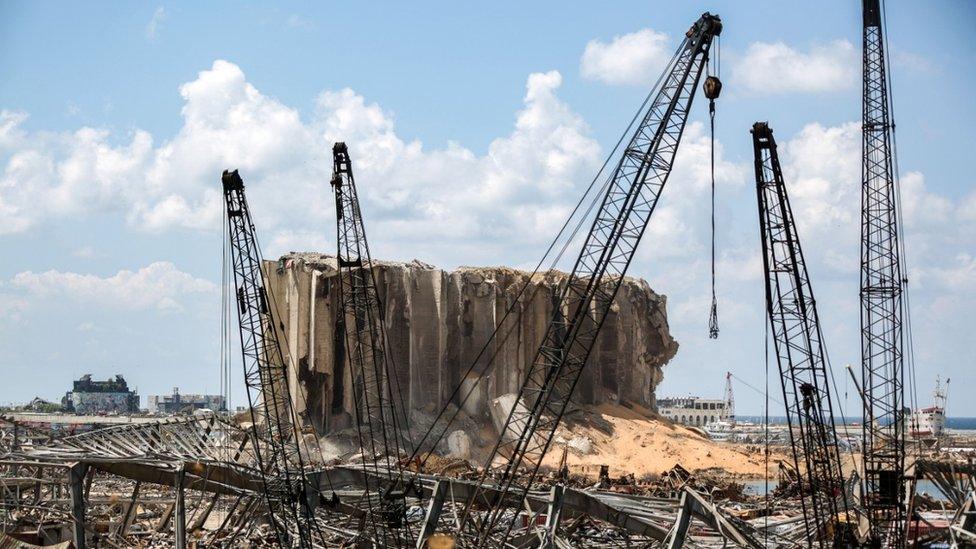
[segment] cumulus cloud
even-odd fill
[[[970,253],[962,252],[956,255],[951,262],[941,266],[933,266],[930,270],[929,274],[945,287],[953,291],[958,292],[971,291],[976,290],[976,259]]]
[[[155,262],[136,271],[122,270],[111,276],[106,277],[53,270],[37,273],[30,271],[21,272],[12,277],[6,285],[12,290],[22,294],[17,298],[22,304],[26,301],[69,300],[79,303],[96,304],[101,307],[129,310],[141,310],[152,309],[164,311],[180,309],[182,300],[206,295],[216,295],[217,286],[213,283],[181,271],[170,262]]]
[[[16,295],[7,289],[4,284],[0,283],[0,321],[8,321],[16,323],[21,322],[24,314],[29,308],[29,301],[22,295]]]
[[[112,214],[138,231],[218,231],[223,207],[218,178],[224,168],[240,168],[267,257],[291,250],[331,251],[334,240],[334,203],[329,182],[333,141],[349,143],[374,257],[401,259],[419,258],[441,265],[525,262],[536,258],[559,228],[602,161],[603,152],[583,118],[559,97],[563,75],[555,71],[529,74],[512,126],[479,154],[455,142],[436,149],[398,135],[395,114],[351,89],[325,90],[316,98],[314,110],[305,115],[254,87],[237,64],[219,60],[180,88],[182,125],[173,137],[162,141],[139,129],[123,134],[88,127],[64,133],[26,130],[27,113],[0,110],[0,234],[16,234],[63,219]],[[860,128],[855,122],[833,126],[810,123],[793,136],[777,134],[787,182],[823,314],[839,311],[855,319],[859,232]],[[714,359],[693,343],[705,338],[708,309],[708,245],[709,141],[706,126],[692,119],[687,126],[673,172],[630,271],[668,295],[671,325],[682,342],[685,365]],[[935,193],[921,173],[905,172],[902,183],[913,283],[928,291],[930,318],[945,322],[934,310],[976,301],[972,286],[976,192],[956,202]],[[133,310],[167,310],[184,306],[188,297],[216,293],[215,286],[162,262],[105,277],[60,271],[26,272],[0,284],[0,319],[23,315],[35,304],[59,300],[100,304]],[[721,324],[741,338],[761,333],[762,309],[761,276],[750,159],[728,159],[720,140],[716,151],[719,215],[718,287]],[[607,81],[626,83],[628,71],[607,71]]]
[[[829,128],[817,123],[808,124],[796,135],[784,142],[780,141],[780,154],[784,161],[784,172],[797,217],[804,220],[804,228],[818,237],[828,237],[840,231],[850,234],[857,233],[860,221],[861,165],[861,138],[860,123],[849,122]],[[976,196],[967,198],[956,204],[946,197],[929,190],[924,175],[916,170],[901,174],[899,181],[902,223],[915,234],[951,233],[951,223],[957,219],[965,219]]]
[[[806,254],[816,265],[825,267],[828,274],[847,285],[850,297],[855,295],[860,256],[861,137],[859,123],[850,122],[832,127],[810,124],[780,146],[786,181]],[[973,273],[976,244],[967,219],[976,200],[976,193],[956,202],[928,188],[924,175],[917,171],[908,171],[900,176],[900,221],[907,239],[904,263],[913,292],[921,292],[931,302],[939,301],[939,295],[952,294],[957,301],[976,303],[976,288],[965,283]]]
[[[333,199],[329,185],[332,142],[348,142],[370,233],[383,235],[379,246],[402,251],[404,243],[428,242],[506,251],[515,243],[536,249],[554,235],[601,163],[602,153],[586,122],[557,95],[563,80],[559,71],[532,73],[526,80],[523,102],[508,133],[491,141],[485,154],[479,155],[455,142],[433,150],[397,135],[394,115],[349,88],[321,92],[307,121],[296,110],[254,88],[236,64],[220,60],[178,89],[184,101],[181,128],[173,138],[156,146],[151,135],[138,129],[122,140],[102,129],[87,128],[61,133],[23,131],[24,113],[4,112],[0,120],[0,210],[10,211],[0,222],[0,234],[16,233],[61,217],[115,211],[137,230],[162,232],[174,229],[218,230],[223,209],[218,176],[224,168],[240,168],[257,223],[271,255],[314,245],[326,248],[333,229]],[[702,124],[689,123],[670,184],[685,187],[670,207],[686,202],[698,210],[697,197],[708,189],[709,140]],[[659,250],[679,252],[686,247],[668,237],[688,231],[666,207],[650,230],[661,238]],[[720,141],[716,152],[719,184],[741,184],[747,170],[726,160]],[[438,261],[434,251],[423,251],[429,260]]]
[[[690,263],[694,260],[703,257],[708,243],[706,239],[708,226],[704,221],[709,212],[708,203],[711,183],[710,160],[710,138],[705,125],[699,122],[691,122],[686,128],[674,164],[673,170],[659,204],[648,226],[647,243],[639,254],[650,264],[682,259]],[[721,142],[716,141],[716,155],[715,176],[719,201],[745,186],[749,171],[749,163],[735,163],[725,157],[724,148]],[[681,277],[692,276],[689,272]]]
[[[960,205],[958,214],[961,221],[968,222],[976,222],[976,192],[972,192],[963,199]]]
[[[0,111],[0,160],[3,164],[0,182],[0,235],[24,231],[44,219],[86,213],[94,213],[123,208],[137,200],[142,172],[152,152],[152,138],[144,131],[133,131],[127,144],[111,146],[108,131],[85,127],[73,132],[55,133],[45,132],[27,133],[20,127],[27,117],[24,113]]]
[[[860,124],[856,122],[849,122],[837,126],[826,127],[818,123],[809,124],[803,127],[798,134],[789,139],[777,136],[784,167],[784,173],[796,217],[803,220],[803,231],[821,236],[829,234],[833,231],[856,231],[859,222],[860,192],[860,143],[861,139]]]
[[[592,39],[586,46],[580,62],[580,72],[584,78],[616,85],[639,85],[652,83],[671,56],[668,35],[649,29],[644,29],[616,37],[608,43]]]
[[[88,128],[62,133],[23,131],[26,114],[6,111],[0,117],[0,213],[0,234],[16,233],[61,216],[110,211],[121,213],[133,228],[158,232],[176,228],[216,230],[219,226],[222,208],[218,174],[227,167],[241,169],[255,216],[268,242],[286,246],[295,234],[331,233],[333,204],[329,181],[332,142],[341,140],[349,142],[370,225],[392,236],[389,240],[443,237],[458,239],[521,234],[552,235],[576,196],[575,189],[598,168],[601,152],[583,119],[556,95],[563,79],[557,71],[531,74],[527,79],[523,105],[509,134],[491,141],[486,155],[478,155],[454,142],[441,149],[426,149],[420,141],[405,141],[395,133],[394,115],[350,89],[323,91],[309,120],[302,120],[298,111],[256,90],[236,64],[219,60],[181,88],[183,125],[175,137],[156,146],[148,133],[137,130],[121,141],[105,130]]]
[[[176,229],[217,230],[222,213],[219,174],[225,168],[240,168],[267,258],[292,250],[331,250],[334,239],[333,197],[329,185],[332,142],[341,140],[349,143],[374,256],[402,258],[418,257],[444,266],[512,261],[515,257],[533,259],[553,237],[600,166],[603,153],[583,118],[558,96],[564,79],[558,71],[533,73],[526,78],[522,104],[508,133],[492,140],[483,155],[455,143],[432,149],[397,134],[394,114],[350,89],[326,90],[317,97],[314,110],[305,120],[296,110],[257,90],[234,63],[219,61],[180,88],[183,125],[172,139],[158,144],[146,133],[135,131],[125,139],[91,128],[60,134],[23,131],[24,114],[8,112],[0,125],[0,162],[7,158],[0,191],[0,204],[15,208],[21,222],[13,226],[9,217],[0,222],[0,230],[11,234],[67,215],[115,211],[137,230],[160,232]],[[705,126],[693,120],[687,127],[664,200],[656,212],[640,252],[642,274],[651,271],[692,291],[704,286],[700,274],[670,268],[677,261],[706,258],[703,217],[709,185],[709,138]],[[749,174],[748,164],[728,161],[720,141],[716,143],[716,174],[720,190],[741,188]],[[12,169],[15,155],[36,155],[32,169]],[[61,196],[58,201],[29,199],[48,194]],[[59,174],[77,174],[65,182]]]
[[[781,42],[772,43],[758,42],[751,43],[744,56],[733,59],[731,70],[731,78],[735,87],[753,93],[763,95],[802,92],[829,92],[853,88],[859,79],[859,63],[858,50],[848,40],[836,40],[825,44],[815,45],[805,52]]]

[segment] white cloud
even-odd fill
[[[331,251],[334,240],[333,196],[329,184],[332,142],[340,139],[349,143],[374,257],[397,259],[420,258],[447,268],[457,264],[530,263],[552,238],[602,161],[602,152],[582,117],[558,96],[563,77],[555,70],[528,75],[522,104],[509,131],[493,140],[482,155],[454,142],[435,149],[398,135],[395,114],[348,88],[321,92],[308,116],[257,90],[234,63],[219,61],[180,88],[182,125],[173,137],[161,142],[139,129],[119,136],[95,127],[60,133],[26,130],[24,112],[0,111],[0,233],[16,233],[67,218],[114,214],[139,231],[218,231],[222,208],[218,177],[224,168],[240,168],[267,258],[289,250]],[[790,195],[823,315],[827,318],[856,301],[859,227],[860,133],[857,122],[831,126],[810,123],[793,136],[777,135]],[[692,342],[704,337],[708,310],[708,245],[709,141],[706,126],[694,120],[688,123],[670,180],[630,271],[670,297],[672,327],[692,361],[710,357]],[[921,174],[908,171],[902,181],[913,284],[937,304],[950,292],[957,302],[976,302],[965,281],[975,255],[971,228],[976,219],[976,192],[955,203],[930,190]],[[721,142],[716,142],[719,236],[718,294],[723,334],[744,337],[763,318],[754,192],[751,185],[751,158],[740,164],[727,159]],[[64,272],[23,273],[0,289],[0,304],[8,304],[7,319],[52,296],[144,310],[179,307],[198,290],[216,292],[212,285],[165,265],[153,275],[124,271],[106,278]],[[829,317],[830,329],[848,320]]]
[[[633,33],[617,36],[609,43],[592,39],[586,46],[580,62],[580,71],[584,78],[601,81],[610,84],[640,85],[652,83],[664,67],[671,55],[668,35],[649,29],[643,29]]]
[[[852,122],[833,127],[810,124],[780,146],[786,181],[808,264],[827,325],[834,328],[848,322],[857,301],[860,259],[860,125]],[[908,170],[900,178],[901,221],[906,239],[906,256],[902,258],[907,274],[913,307],[915,340],[918,351],[929,362],[947,367],[962,349],[947,341],[946,325],[966,324],[962,312],[976,307],[976,246],[971,225],[967,221],[976,193],[956,202],[928,188],[923,173]],[[848,357],[857,357],[856,322],[853,330],[831,337],[847,342]]]
[[[802,235],[820,237],[838,230],[847,234],[856,234],[859,221],[860,189],[860,123],[851,122],[833,127],[826,127],[816,123],[806,125],[791,139],[786,140],[777,135],[780,155],[784,165],[784,174],[796,218],[803,220]]]
[[[27,115],[2,111],[0,115],[0,162],[5,161],[0,179],[0,234],[21,232],[47,218],[123,209],[138,198],[144,170],[152,152],[152,140],[147,132],[134,131],[128,144],[111,146],[109,132],[86,127],[73,132],[55,133],[45,132],[27,133],[20,128]]]
[[[784,172],[796,218],[802,221],[801,235],[827,242],[834,242],[827,250],[834,255],[828,263],[835,263],[842,258],[857,257],[856,249],[860,240],[842,236],[859,234],[860,221],[861,169],[861,135],[859,122],[849,122],[833,127],[826,127],[816,123],[809,124],[791,139],[779,143],[781,157],[784,164]],[[972,204],[976,204],[976,194],[957,203],[928,189],[924,175],[917,171],[909,171],[902,174],[899,181],[901,200],[900,220],[904,225],[911,245],[908,249],[924,248],[926,253],[934,238],[955,238],[954,221],[967,219]],[[848,242],[848,249],[840,247],[840,242]]]
[[[129,310],[139,310],[154,309],[163,311],[180,309],[184,299],[216,294],[217,286],[213,283],[181,271],[170,262],[155,262],[136,271],[122,270],[108,277],[53,270],[40,273],[29,271],[18,273],[7,283],[8,288],[21,292],[20,300],[69,300],[78,303],[95,304],[100,307]]]
[[[782,42],[771,43],[757,42],[751,43],[744,56],[733,59],[731,70],[732,83],[735,88],[762,95],[802,92],[829,92],[854,88],[860,75],[858,51],[848,40],[836,40],[826,44],[814,45],[805,53]]]
[[[283,229],[275,232],[270,242],[261,242],[263,249],[266,258],[274,258],[289,252],[297,252],[308,251],[317,252],[334,249],[335,243],[327,236],[327,232],[324,227],[320,230],[297,230]]]
[[[953,216],[956,206],[949,199],[929,192],[926,186],[924,175],[917,171],[911,171],[900,176],[900,186],[902,210],[904,221],[911,225],[919,225],[924,224],[942,226]]]
[[[688,260],[703,257],[708,243],[706,239],[706,225],[702,222],[709,211],[707,204],[711,184],[710,161],[710,139],[704,124],[692,121],[687,126],[674,162],[674,167],[661,200],[649,224],[646,239],[649,243],[643,246],[640,256],[651,262],[659,264],[663,261],[681,259]],[[725,158],[723,144],[716,140],[716,159],[715,172],[718,203],[745,184],[749,170],[749,164],[737,164]]]
[[[22,295],[16,295],[8,290],[3,283],[0,283],[0,321],[9,321],[15,323],[21,323],[24,313],[29,309],[29,301]]]
[[[932,277],[945,288],[954,292],[963,292],[967,291],[971,292],[976,290],[976,259],[969,253],[961,252],[954,257],[952,262],[943,266],[932,266],[928,274]]]
[[[453,142],[441,149],[425,149],[420,141],[405,141],[396,134],[393,115],[350,89],[322,92],[310,120],[304,122],[296,110],[257,91],[237,65],[219,60],[181,88],[183,124],[175,137],[155,147],[151,136],[137,129],[123,142],[105,130],[86,128],[66,133],[28,132],[21,127],[26,115],[4,111],[0,125],[0,205],[0,234],[16,233],[57,218],[113,211],[123,216],[134,229],[158,232],[179,228],[218,230],[222,211],[219,176],[224,168],[239,168],[245,180],[255,219],[267,242],[296,247],[295,235],[332,234],[334,205],[329,183],[332,142],[342,140],[349,144],[370,229],[387,235],[392,250],[398,242],[437,238],[458,242],[483,237],[495,239],[527,236],[536,243],[553,235],[576,197],[576,191],[598,168],[601,153],[584,120],[556,95],[563,79],[557,71],[531,74],[527,79],[523,107],[517,114],[510,134],[493,140],[482,157]]]
[[[163,6],[158,6],[146,27],[145,32],[146,38],[151,41],[155,41],[157,39],[159,31],[163,22],[166,18],[167,14]]]
[[[976,190],[965,197],[961,202],[958,213],[960,221],[969,222],[976,222]]]

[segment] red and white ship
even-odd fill
[[[938,376],[936,386],[933,395],[933,405],[917,410],[912,413],[910,425],[910,435],[917,439],[936,439],[940,438],[944,429],[946,417],[945,412],[948,388],[948,379],[944,388]]]

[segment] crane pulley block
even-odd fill
[[[719,98],[722,88],[722,81],[716,76],[712,75],[707,77],[703,85],[703,90],[706,98],[713,100]]]

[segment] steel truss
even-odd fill
[[[383,310],[367,241],[350,157],[345,143],[339,142],[333,146],[334,169],[331,184],[335,194],[338,243],[337,256],[339,274],[341,318],[345,339],[345,348],[353,374],[358,432],[364,467],[377,476],[386,479],[380,495],[379,509],[369,508],[370,526],[378,536],[385,536],[388,528],[401,528],[405,511],[403,488],[393,485],[404,477],[399,455],[407,446],[405,410],[397,409],[395,372],[385,354],[385,331],[383,327]],[[398,543],[399,537],[391,534],[385,544]]]
[[[290,397],[288,371],[278,338],[278,324],[266,290],[261,264],[261,255],[256,238],[255,229],[244,193],[244,183],[236,170],[223,172],[222,181],[240,325],[240,336],[244,367],[244,377],[252,419],[254,436],[259,437],[259,428],[266,428],[267,451],[257,452],[258,465],[265,487],[266,501],[274,528],[283,547],[312,548],[313,513],[306,493],[304,478],[305,468],[300,450],[297,417]]]
[[[671,63],[661,86],[624,151],[609,182],[607,191],[567,283],[562,289],[542,344],[528,371],[489,460],[486,475],[495,457],[501,456],[507,459],[498,482],[500,490],[512,496],[491,502],[491,510],[474,528],[478,547],[488,546],[500,532],[503,539],[511,532],[528,490],[536,476],[592,349],[596,338],[670,173],[673,161],[699,81],[706,65],[713,38],[720,34],[722,26],[719,17],[705,13],[689,30]],[[486,499],[484,491],[475,491],[467,505]],[[471,526],[467,509],[462,522],[462,533]]]
[[[900,255],[896,189],[893,170],[892,123],[889,112],[889,92],[880,0],[863,0],[863,75],[861,267],[860,298],[861,305],[862,377],[864,396],[863,467],[864,471],[863,502],[869,512],[874,538],[887,546],[902,547],[905,542],[904,474],[905,448],[904,418],[903,315],[902,289],[904,281]]]
[[[823,536],[826,525],[841,515],[846,515],[849,509],[836,439],[829,383],[827,358],[814,297],[787,193],[772,131],[766,123],[758,122],[752,128],[757,196],[765,278],[766,307],[778,363],[795,468],[805,473],[811,489],[811,500],[801,499],[809,543],[827,547],[831,543]],[[841,528],[834,528],[835,533],[842,534]]]

